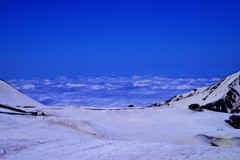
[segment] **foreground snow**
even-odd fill
[[[230,115],[228,114],[208,111],[200,112],[196,112],[180,107],[147,108],[143,109],[98,110],[86,109],[78,107],[49,107],[40,109],[49,116],[39,117],[28,115],[13,115],[4,109],[0,109],[0,159],[13,159],[11,160],[22,159],[26,160],[35,159],[118,159],[179,159],[222,159],[237,160],[240,156],[240,139],[239,130],[233,128],[224,122]]]

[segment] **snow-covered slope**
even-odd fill
[[[30,98],[23,94],[7,83],[1,80],[0,81],[0,104],[11,106],[43,106],[43,104],[41,104]]]
[[[217,83],[209,87],[207,87],[195,89],[189,92],[182,94],[176,96],[171,99],[164,102],[154,104],[154,105],[151,106],[171,106],[186,107],[192,104],[198,104],[203,108],[215,111],[226,112],[230,113],[231,112],[239,112],[238,108],[240,108],[240,71],[237,72],[223,79]]]
[[[15,160],[19,159],[28,160],[41,160],[45,159],[64,160],[144,160],[148,159],[155,160],[232,160],[238,160],[240,156],[240,145],[239,130],[233,128],[223,121],[229,118],[229,114],[209,111],[201,112],[196,112],[183,108],[175,107],[135,109],[107,110],[96,110],[86,109],[79,107],[44,107],[43,110],[47,116],[18,115],[14,115],[7,113],[0,113],[0,159],[9,160]]]

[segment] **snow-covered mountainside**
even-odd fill
[[[43,106],[43,105],[32,99],[23,94],[7,83],[5,81],[1,80],[0,81],[0,104],[11,106]]]
[[[237,112],[239,112],[240,106],[240,71],[237,72],[225,78],[213,85],[209,87],[194,89],[192,91],[182,94],[176,96],[164,102],[154,104],[151,106],[172,106],[183,107],[187,107],[192,104],[199,104],[202,108],[215,111],[232,113]]]

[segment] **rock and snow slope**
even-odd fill
[[[17,90],[9,84],[4,81],[0,80],[0,104],[11,106],[13,107],[18,106],[43,106],[43,105],[28,97]]]
[[[154,105],[151,106],[179,106],[186,107],[192,104],[199,104],[203,108],[215,111],[226,112],[230,113],[239,112],[240,104],[240,71],[237,72],[223,79],[217,83],[209,87],[207,87],[195,89],[187,93],[181,94],[176,96],[171,99],[164,102],[154,104]]]

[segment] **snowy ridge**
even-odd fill
[[[237,112],[239,111],[240,105],[240,71],[237,72],[225,78],[213,85],[209,87],[197,88],[199,89],[193,89],[192,91],[182,94],[176,96],[171,99],[164,102],[154,104],[154,105],[151,106],[169,106],[186,107],[192,104],[198,104],[203,108],[215,111],[226,112],[230,113]]]
[[[34,100],[30,98],[23,94],[7,83],[2,80],[0,80],[0,104],[16,107],[14,106],[43,106],[43,104],[41,104]]]

